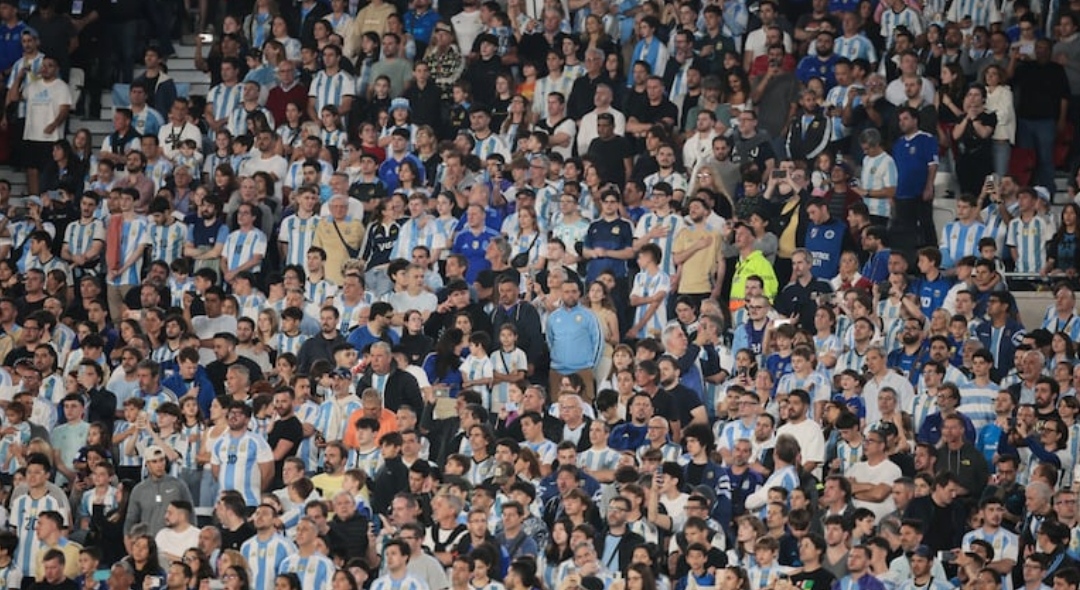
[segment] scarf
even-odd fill
[[[107,268],[110,270],[119,270],[123,263],[122,253],[123,217],[120,213],[110,216],[107,229],[106,254]]]

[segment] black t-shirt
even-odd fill
[[[220,526],[222,549],[232,549],[239,550],[242,544],[256,534],[256,530],[250,522],[245,520],[241,526],[233,532]]]
[[[588,154],[592,160],[603,183],[612,183],[622,186],[626,180],[625,158],[631,157],[632,152],[631,145],[625,137],[615,135],[607,140],[596,138],[592,141],[588,149]]]
[[[275,488],[281,481],[281,473],[285,459],[296,455],[299,446],[303,438],[303,429],[300,421],[295,414],[288,418],[275,421],[267,437],[267,442],[272,450],[276,448],[278,441],[285,440],[293,442],[293,447],[286,456],[280,460],[275,460]]]
[[[79,590],[79,587],[73,580],[65,578],[62,582],[56,584],[52,584],[45,581],[35,582],[31,587],[32,590]]]
[[[822,567],[810,572],[803,571],[790,577],[791,581],[795,587],[801,590],[829,590],[836,579],[834,575]]]

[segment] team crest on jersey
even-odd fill
[[[825,238],[830,240],[834,238],[835,234],[834,230],[827,230],[825,233]]]
[[[612,235],[619,235],[620,233],[620,228],[618,227],[614,227],[611,231]]]

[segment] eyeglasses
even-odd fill
[[[226,574],[222,576],[223,581],[224,580],[235,580],[239,577],[235,574]]]

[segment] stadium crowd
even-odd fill
[[[1080,368],[1076,298],[1080,205],[1051,208],[1056,171],[1076,169],[1080,98],[1080,0],[979,0],[330,0],[0,0],[0,68],[4,84],[0,158],[26,170],[29,196],[11,195],[11,181],[0,178],[0,525],[0,589],[139,590],[1077,590],[1080,585]],[[205,97],[168,74],[180,25],[190,11],[198,17],[194,65],[212,81]],[[1038,325],[1023,325],[1011,289],[1050,285],[1055,299]],[[111,87],[113,132],[97,139],[74,118],[97,119]],[[935,228],[934,201],[951,198],[957,219]]]

